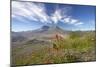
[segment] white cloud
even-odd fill
[[[37,21],[37,20],[42,22],[47,22],[48,21],[48,17],[46,13],[45,14],[45,9],[43,4],[37,4],[25,2],[12,2],[12,17],[15,18],[16,16],[16,18],[20,17],[24,17],[30,20]],[[41,20],[42,20],[43,21],[41,21]]]
[[[74,24],[78,22],[78,20],[76,19],[71,19],[71,22],[69,23]]]
[[[54,21],[52,22],[56,24],[57,22],[58,24],[59,19],[60,21],[62,17],[61,12],[61,11],[57,9],[54,13],[53,15],[52,13],[51,20]]]
[[[70,24],[77,26],[78,25],[82,25],[84,23],[78,21],[80,20],[76,19],[75,19],[70,16],[66,18],[65,18],[62,20],[61,20],[63,23]]]
[[[56,8],[54,12],[55,13],[50,14],[52,15],[50,16],[46,13],[46,9],[44,4],[43,3],[39,3],[25,2],[19,2],[13,1],[12,4],[12,18],[16,18],[16,19],[21,21],[25,21],[24,19],[26,18],[26,20],[28,19],[29,20],[38,21],[45,24],[49,23],[53,24],[52,23],[56,24],[60,21],[67,24],[80,25],[84,23],[80,22],[79,23],[79,19],[75,19],[68,15],[68,13],[71,8],[72,7],[67,6],[69,7],[60,8],[62,9]]]
[[[81,22],[79,22],[74,25],[78,26],[76,25],[82,25],[84,23]]]
[[[61,21],[65,23],[70,23],[71,19],[70,17],[66,17],[68,18],[65,18]]]

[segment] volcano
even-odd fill
[[[67,31],[63,29],[58,26],[51,26],[45,25],[39,28],[40,29],[26,31],[20,32],[14,32],[12,33],[13,35],[22,36],[27,38],[31,38],[36,37],[34,38],[40,37],[51,36],[58,33],[60,34],[64,34],[68,32]],[[17,34],[18,34],[19,35],[17,35]]]
[[[45,25],[40,28],[33,31],[34,32],[36,33],[47,34],[60,33],[64,33],[66,31],[64,30],[58,26],[49,26]]]

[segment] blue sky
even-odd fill
[[[21,31],[34,30],[40,28],[44,25],[56,25],[66,30],[95,30],[95,8],[96,10],[95,6],[89,6],[83,5],[85,6],[79,5],[64,4],[52,3],[44,3],[28,2],[19,2],[13,1],[12,4],[12,31]]]

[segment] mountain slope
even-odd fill
[[[12,37],[15,36],[22,36],[30,39],[37,38],[42,38],[40,37],[44,38],[42,37],[48,37],[49,35],[49,37],[53,35],[58,33],[63,34],[67,33],[68,32],[64,30],[57,26],[47,26],[45,25],[40,28],[35,30],[28,31],[18,32],[12,32]]]

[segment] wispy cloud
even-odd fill
[[[80,20],[73,18],[70,17],[72,16],[67,16],[69,17],[62,19],[64,20],[60,20],[64,23],[71,24],[77,26],[78,25],[82,25],[83,23],[84,22],[80,22]]]
[[[15,18],[22,17],[26,18],[30,20],[43,22],[47,22],[48,17],[46,13],[45,14],[45,9],[43,4],[37,4],[25,2],[12,2],[12,17]]]
[[[25,17],[27,20],[37,21],[45,24],[49,23],[52,24],[52,23],[57,24],[59,21],[67,24],[80,25],[84,24],[82,22],[81,23],[79,19],[78,19],[73,18],[66,13],[69,11],[66,11],[70,9],[70,7],[65,7],[61,9],[57,8],[55,9],[54,13],[50,14],[52,15],[50,16],[47,14],[45,4],[41,3],[37,3],[27,2],[17,2],[13,1],[12,4],[12,18],[19,20],[24,21]]]
[[[84,23],[80,22],[75,24],[77,26],[78,25],[82,25]]]
[[[79,23],[77,22],[80,20],[75,19],[71,19],[71,24]]]
[[[56,10],[52,15],[51,17],[50,17],[54,24],[55,23],[56,24],[57,23],[59,23],[57,22],[63,18],[62,14],[61,16],[61,11],[60,10]]]

